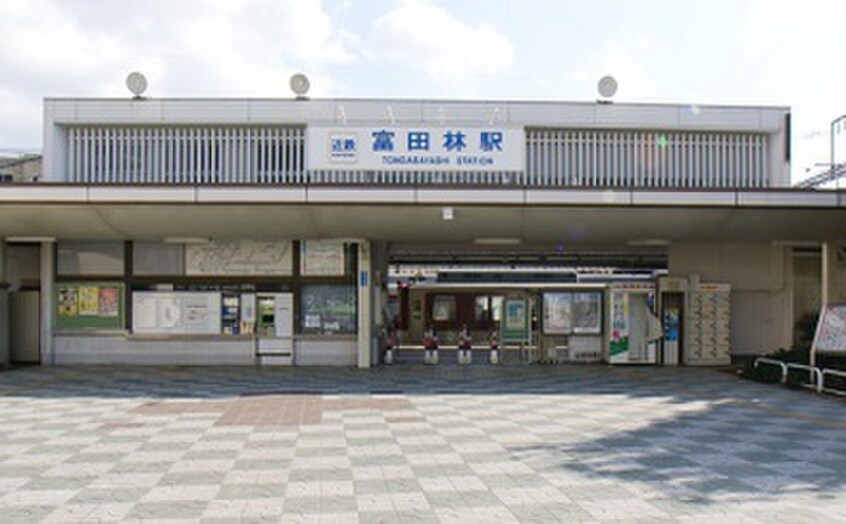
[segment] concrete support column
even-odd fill
[[[358,243],[358,270],[357,281],[358,315],[357,364],[359,368],[369,368],[371,364],[372,342],[373,311],[372,304],[372,286],[371,249],[369,241],[363,240]]]
[[[55,365],[55,356],[53,340],[54,304],[55,257],[55,242],[46,241],[41,243],[40,286],[40,359],[42,365]]]
[[[821,261],[822,265],[821,278],[821,305],[823,306],[829,303],[843,301],[844,295],[839,276],[839,257],[838,253],[839,247],[836,242],[825,242],[822,246],[822,250]]]
[[[371,242],[372,295],[373,329],[372,335],[373,341],[371,351],[371,365],[378,365],[381,361],[381,344],[386,322],[391,320],[386,316],[388,297],[389,252],[387,241]]]
[[[6,279],[6,250],[5,239],[0,238],[0,367],[7,367],[10,363],[10,339],[9,295],[8,291],[9,285]]]

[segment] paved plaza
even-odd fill
[[[133,368],[32,368],[0,372],[0,521],[111,521],[126,520],[362,522],[600,522],[604,521],[787,522],[846,522],[846,402],[806,392],[753,383],[713,370],[587,366],[434,368],[409,365],[375,369]]]

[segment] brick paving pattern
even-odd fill
[[[426,367],[410,365],[376,369],[131,368],[32,368],[0,372],[0,521],[108,522],[141,520],[331,522],[720,522],[846,522],[846,402],[799,391],[747,382],[714,370],[569,366],[547,367]]]

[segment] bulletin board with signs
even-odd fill
[[[123,284],[111,282],[63,282],[55,284],[56,325],[57,329],[124,329],[124,324],[125,293]]]

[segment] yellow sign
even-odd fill
[[[99,288],[96,286],[79,286],[79,316],[99,316]]]

